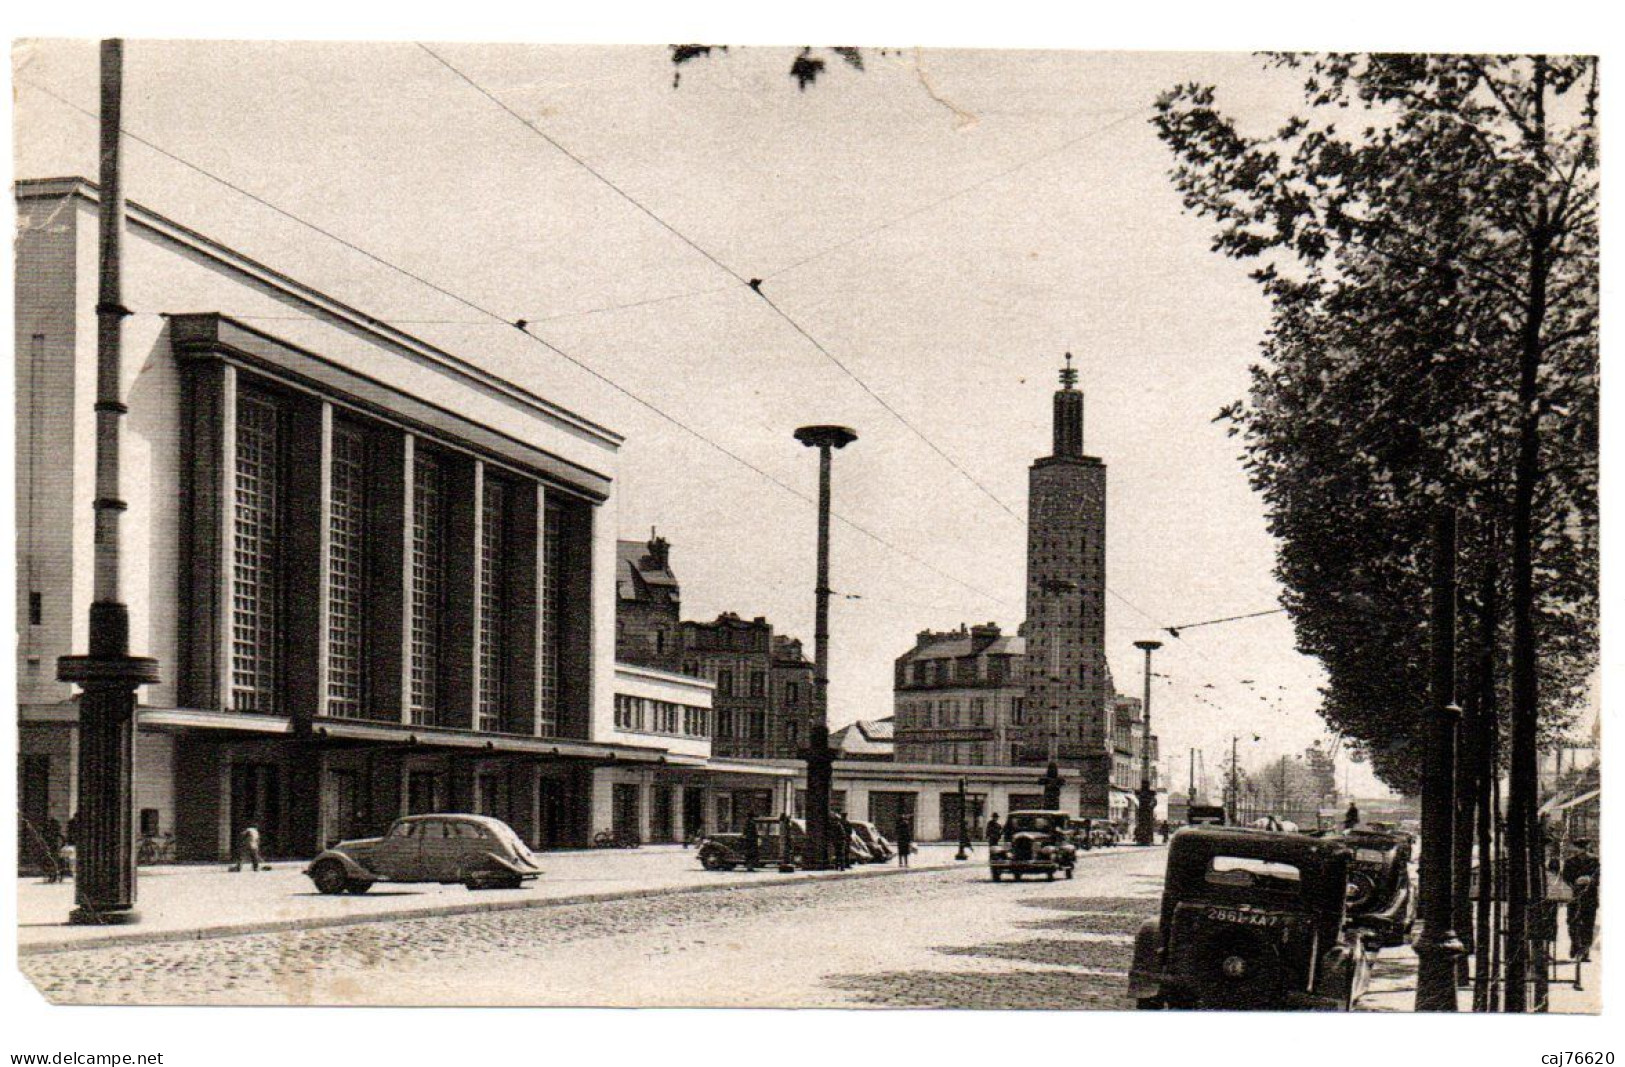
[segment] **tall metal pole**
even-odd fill
[[[1135,843],[1143,846],[1153,844],[1155,837],[1156,813],[1156,793],[1152,780],[1151,666],[1152,654],[1162,643],[1154,640],[1135,641],[1135,647],[1144,651],[1143,714],[1143,732],[1141,748],[1141,778],[1137,797],[1138,805],[1135,830]]]
[[[844,427],[824,425],[803,427],[795,431],[795,438],[808,447],[817,447],[820,456],[815,633],[815,657],[814,700],[806,761],[808,788],[806,820],[808,841],[806,865],[809,869],[826,869],[830,864],[830,813],[833,755],[829,748],[828,704],[829,571],[830,502],[832,450],[843,448],[857,438],[856,432]]]
[[[1227,813],[1226,822],[1231,825],[1236,825],[1239,807],[1238,786],[1238,736],[1232,735],[1232,754],[1229,777],[1230,786],[1229,791],[1229,809]]]
[[[78,810],[71,822],[77,854],[74,909],[68,919],[73,924],[125,924],[137,921],[132,811],[134,725],[137,687],[158,681],[157,661],[129,656],[129,620],[120,592],[120,517],[126,507],[120,488],[120,428],[127,409],[122,399],[122,319],[129,313],[122,305],[121,250],[125,219],[120,157],[123,41],[114,39],[101,42],[99,269],[97,369],[93,579],[88,631],[89,655],[61,657],[58,664],[58,679],[82,687],[79,711]]]
[[[1419,960],[1415,1011],[1452,1012],[1457,1010],[1456,961],[1465,949],[1453,929],[1452,859],[1454,847],[1454,785],[1456,734],[1461,712],[1455,701],[1456,559],[1456,515],[1453,508],[1441,507],[1436,517],[1432,583],[1430,707],[1426,725],[1426,751],[1423,777],[1421,883],[1421,906],[1424,929],[1414,943]]]
[[[958,846],[955,857],[958,862],[968,859],[970,846],[969,833],[967,821],[967,784],[965,776],[961,776],[958,780]]]

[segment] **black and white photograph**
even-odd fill
[[[1579,1017],[1603,1013],[1601,629],[1601,61],[1586,37],[1493,51],[1465,32],[1457,46],[1342,50],[1333,25],[1292,36],[1258,27],[1257,46],[1102,47],[1034,25],[1014,45],[919,45],[891,36],[422,35],[380,24],[350,37],[124,31],[12,38],[16,1001],[28,1004],[10,1062],[204,1062],[146,1031],[149,1008],[258,1008],[244,1062],[447,1062],[415,1051],[405,1019],[476,1056],[483,1017],[546,1030],[551,1014],[487,1009],[707,1009],[659,1014],[721,1055],[774,1056],[816,1031],[827,1055],[871,1055],[851,1024],[981,1030],[991,1055],[1081,1055],[1068,1033],[1164,1031],[1201,1048],[1197,1019],[1289,1012],[1332,1063],[1364,1062],[1412,1012]],[[1536,1052],[1485,1063],[1613,1062],[1596,1027],[1527,1035]],[[311,1052],[298,1008],[448,1008],[458,1013],[321,1012],[347,1045]]]

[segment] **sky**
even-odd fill
[[[679,84],[663,47],[442,45],[377,45],[130,41],[126,50],[126,129],[302,219],[508,319],[524,318],[551,343],[755,467],[754,471],[522,335],[137,143],[126,152],[128,197],[626,434],[617,489],[619,536],[668,538],[688,618],[757,614],[812,645],[817,459],[791,437],[805,423],[844,423],[860,435],[835,461],[833,556],[831,723],[891,714],[891,665],[921,631],[991,621],[1013,631],[1023,618],[1027,468],[1050,449],[1050,399],[1065,352],[1074,354],[1086,398],[1085,447],[1108,465],[1107,654],[1120,692],[1141,693],[1140,638],[1160,638],[1152,713],[1173,782],[1183,784],[1192,747],[1215,774],[1236,735],[1245,767],[1329,738],[1316,713],[1320,668],[1295,650],[1291,623],[1280,614],[1168,636],[1163,627],[1276,608],[1273,539],[1216,411],[1244,394],[1268,311],[1244,267],[1210,252],[1211,225],[1184,213],[1149,118],[1156,94],[1184,81],[1210,82],[1249,128],[1273,127],[1294,103],[1295,81],[1242,54],[867,50],[862,73],[837,62],[805,92],[787,74],[795,48],[739,48],[685,65]],[[95,45],[42,41],[16,49],[16,177],[95,176],[95,121],[96,96]],[[554,141],[550,143],[444,65],[448,63]],[[755,278],[800,331],[739,280]],[[1357,794],[1380,791],[1359,765],[1349,778]]]

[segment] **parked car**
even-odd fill
[[[1224,807],[1219,805],[1191,805],[1188,810],[1187,821],[1189,825],[1224,825],[1226,821],[1226,812]]]
[[[706,870],[729,870],[746,865],[745,834],[741,831],[709,834],[702,838],[697,857]],[[779,817],[763,816],[755,819],[759,840],[759,863],[763,866],[778,866],[782,861],[783,852]],[[803,866],[806,841],[806,828],[803,819],[790,819],[790,862],[795,868]]]
[[[470,888],[516,888],[542,873],[535,856],[510,827],[496,818],[464,814],[427,814],[398,818],[383,837],[342,841],[319,854],[304,871],[322,894],[364,893],[379,881],[461,883]]]
[[[1068,814],[1059,810],[1013,811],[1006,822],[1002,840],[991,848],[989,861],[992,880],[998,882],[1007,873],[1018,882],[1024,874],[1043,874],[1051,881],[1059,871],[1068,879],[1073,878],[1076,859],[1076,848],[1072,841],[1072,824]]]
[[[1410,870],[1412,852],[1410,836],[1401,832],[1386,832],[1360,827],[1342,834],[1342,839],[1353,851],[1348,880],[1348,923],[1370,932],[1368,943],[1375,949],[1398,947],[1409,943],[1417,912],[1417,902]]]
[[[1238,828],[1186,827],[1172,837],[1160,912],[1138,931],[1128,989],[1140,1008],[1289,1009],[1350,1010],[1369,984],[1371,959],[1366,943],[1368,933],[1348,922],[1349,873],[1355,854],[1342,839]]]
[[[888,862],[896,857],[896,846],[882,835],[873,823],[853,821],[850,824],[854,833],[866,846],[870,856],[869,862],[880,863]]]

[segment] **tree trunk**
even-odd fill
[[[1512,538],[1512,708],[1508,827],[1509,866],[1507,1011],[1527,1011],[1532,909],[1531,890],[1534,885],[1532,834],[1538,799],[1537,737],[1539,696],[1533,577],[1535,530],[1534,497],[1540,475],[1539,376],[1549,260],[1549,208],[1541,196],[1530,236],[1527,305],[1520,335],[1518,398],[1519,427],[1513,491]],[[1545,66],[1536,56],[1532,98],[1535,114],[1534,139],[1544,141]]]
[[[1476,704],[1479,755],[1474,783],[1479,879],[1479,888],[1474,930],[1475,957],[1474,1010],[1481,1013],[1494,1010],[1494,974],[1498,958],[1493,946],[1498,933],[1495,874],[1498,865],[1495,846],[1493,791],[1499,770],[1499,725],[1496,670],[1499,629],[1498,567],[1499,527],[1491,516],[1484,554],[1484,568],[1480,598],[1480,639]]]

